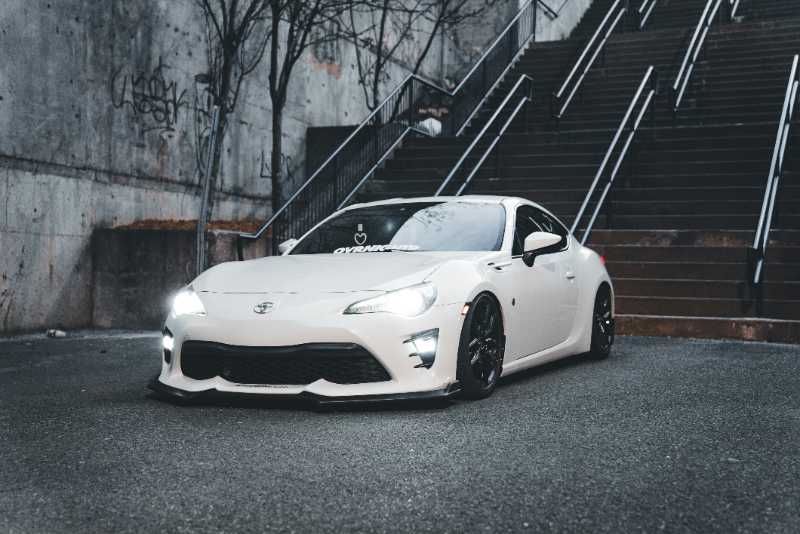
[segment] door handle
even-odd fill
[[[567,271],[565,275],[565,276],[568,280],[572,280],[576,277],[573,271]]]
[[[488,266],[492,267],[493,269],[497,271],[501,271],[505,268],[513,264],[512,263],[511,261],[505,261],[503,262],[493,262],[488,264]]]

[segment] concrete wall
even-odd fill
[[[592,3],[592,0],[569,0],[563,7],[556,19],[551,19],[545,15],[544,10],[540,9],[539,16],[537,20],[537,41],[546,41],[559,40],[567,38],[580,21],[583,15]],[[557,10],[564,0],[543,0],[552,8]]]
[[[199,204],[198,153],[198,102],[203,102],[203,87],[196,82],[196,76],[206,71],[204,21],[194,0],[144,0],[87,2],[83,0],[4,0],[0,15],[0,334],[56,326],[70,328],[92,325],[92,231],[145,219],[195,219]],[[355,49],[347,41],[311,50],[297,65],[285,114],[284,144],[289,175],[287,191],[304,177],[305,132],[308,127],[356,124],[368,113],[354,67]],[[264,63],[243,85],[238,108],[226,139],[214,219],[266,218],[271,195],[269,178],[270,111]],[[468,27],[450,29],[447,38],[436,42],[423,73],[441,81],[470,63],[518,7],[510,0]],[[402,61],[391,66],[385,89],[395,86],[407,73]],[[165,265],[175,258],[164,257]]]
[[[175,230],[99,229],[93,233],[91,249],[93,263],[90,292],[92,311],[92,326],[104,328],[158,328],[166,316],[172,295],[194,278],[195,250],[194,245],[195,235],[193,231]],[[236,238],[238,234],[224,231],[209,231],[209,263],[214,264],[235,260]],[[261,256],[266,254],[269,243],[262,240],[259,250],[250,250]]]
[[[92,315],[92,263],[91,235],[96,227],[127,223],[143,219],[190,218],[197,210],[197,198],[192,187],[137,180],[97,173],[93,179],[87,179],[82,172],[45,166],[33,167],[27,170],[0,168],[0,332],[9,332],[54,326],[69,328],[90,326]],[[218,213],[232,219],[257,210],[260,200],[224,195],[219,198]],[[167,249],[162,259],[164,266],[177,265],[178,252]]]

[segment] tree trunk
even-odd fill
[[[201,205],[196,230],[196,275],[200,274],[207,268],[207,251],[206,226],[211,217],[213,207],[215,186],[219,172],[221,155],[221,147],[224,139],[225,119],[224,112],[220,107],[215,107],[212,113],[212,122],[210,133],[208,151],[205,174],[203,178],[201,198]]]
[[[282,107],[274,104],[272,115],[272,140],[271,163],[271,179],[272,191],[271,202],[273,214],[281,207],[282,148],[282,127],[283,111]]]

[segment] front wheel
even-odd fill
[[[598,290],[595,301],[592,318],[592,332],[590,354],[595,359],[606,359],[610,354],[615,335],[615,326],[612,311],[612,297],[609,285],[603,284]]]
[[[489,294],[483,293],[473,300],[463,324],[458,353],[457,374],[462,390],[463,397],[470,399],[481,399],[489,396],[497,386],[502,369],[504,349],[504,338],[502,320],[499,305]]]

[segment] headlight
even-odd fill
[[[408,287],[383,294],[379,296],[353,303],[344,310],[344,314],[359,314],[384,312],[409,317],[416,317],[428,310],[436,300],[437,292],[435,286],[426,283]]]
[[[172,307],[172,311],[175,316],[188,315],[202,316],[206,315],[206,311],[201,300],[191,287],[189,287],[180,291],[174,298]]]
[[[171,334],[164,332],[162,339],[162,345],[164,350],[169,351],[174,350],[174,339]]]

